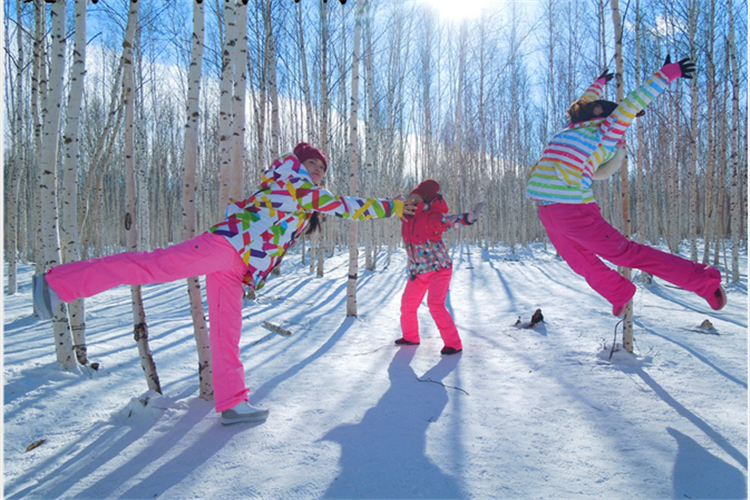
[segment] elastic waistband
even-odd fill
[[[543,207],[553,205],[558,203],[558,202],[543,200],[537,200],[536,202],[538,207]]]

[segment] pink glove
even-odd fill
[[[695,64],[689,58],[685,58],[676,63],[671,63],[671,58],[668,54],[661,71],[668,79],[670,83],[676,79],[681,77],[691,79],[695,70]]]
[[[607,83],[614,77],[614,73],[608,73],[608,69],[605,69],[602,73],[602,74],[598,76],[595,82],[603,85]]]

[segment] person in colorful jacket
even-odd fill
[[[327,213],[358,221],[404,215],[404,200],[348,197],[334,195],[320,186],[328,167],[327,159],[319,149],[307,143],[300,143],[289,153],[280,157],[262,174],[261,183],[249,198],[229,205],[226,210],[225,219],[202,234],[185,242],[151,252],[129,252],[56,266],[34,278],[34,301],[41,318],[49,319],[61,300],[67,303],[79,298],[92,296],[119,285],[140,285],[167,282],[205,274],[210,324],[210,335],[215,409],[222,414],[222,424],[266,420],[269,410],[250,406],[239,345],[241,334],[243,297],[245,283],[256,290],[262,287],[270,271],[279,264],[290,246],[304,233],[314,230],[319,225],[317,213]],[[407,207],[407,214],[414,210]]]
[[[399,345],[418,345],[420,341],[417,311],[426,293],[429,309],[444,343],[441,354],[450,355],[462,351],[462,342],[452,317],[445,304],[452,274],[452,263],[441,235],[445,232],[473,224],[476,220],[484,204],[479,202],[471,212],[458,215],[446,215],[449,207],[440,193],[440,184],[432,179],[427,179],[418,185],[411,193],[407,202],[415,206],[414,214],[402,218],[402,235],[408,259],[408,280],[402,296],[400,322],[403,336],[394,342]]]
[[[584,277],[589,285],[612,304],[614,316],[621,317],[635,292],[635,285],[601,261],[600,257],[618,266],[640,269],[703,297],[713,309],[720,310],[726,303],[726,295],[721,286],[720,270],[628,240],[604,219],[594,198],[592,180],[605,178],[618,168],[627,153],[624,135],[634,118],[642,114],[643,110],[677,78],[691,78],[695,70],[695,64],[687,58],[674,64],[668,55],[663,67],[619,104],[601,99],[603,86],[614,76],[605,70],[578,100],[568,110],[570,125],[552,137],[541,158],[531,170],[525,195],[538,203],[540,218],[554,247],[576,273]]]

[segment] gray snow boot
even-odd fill
[[[243,401],[232,408],[221,412],[221,423],[224,425],[229,425],[244,422],[260,422],[266,420],[269,414],[268,409],[258,408],[250,405],[249,402]]]
[[[53,318],[55,308],[61,301],[59,295],[50,286],[46,280],[45,274],[33,275],[33,299],[35,307],[40,319],[47,320]]]

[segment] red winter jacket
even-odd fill
[[[414,216],[407,219],[402,219],[402,236],[405,243],[409,243],[413,245],[421,245],[428,241],[436,242],[442,240],[442,233],[447,229],[443,223],[443,215],[448,212],[448,206],[444,199],[440,195],[428,205],[421,203],[417,206]]]

